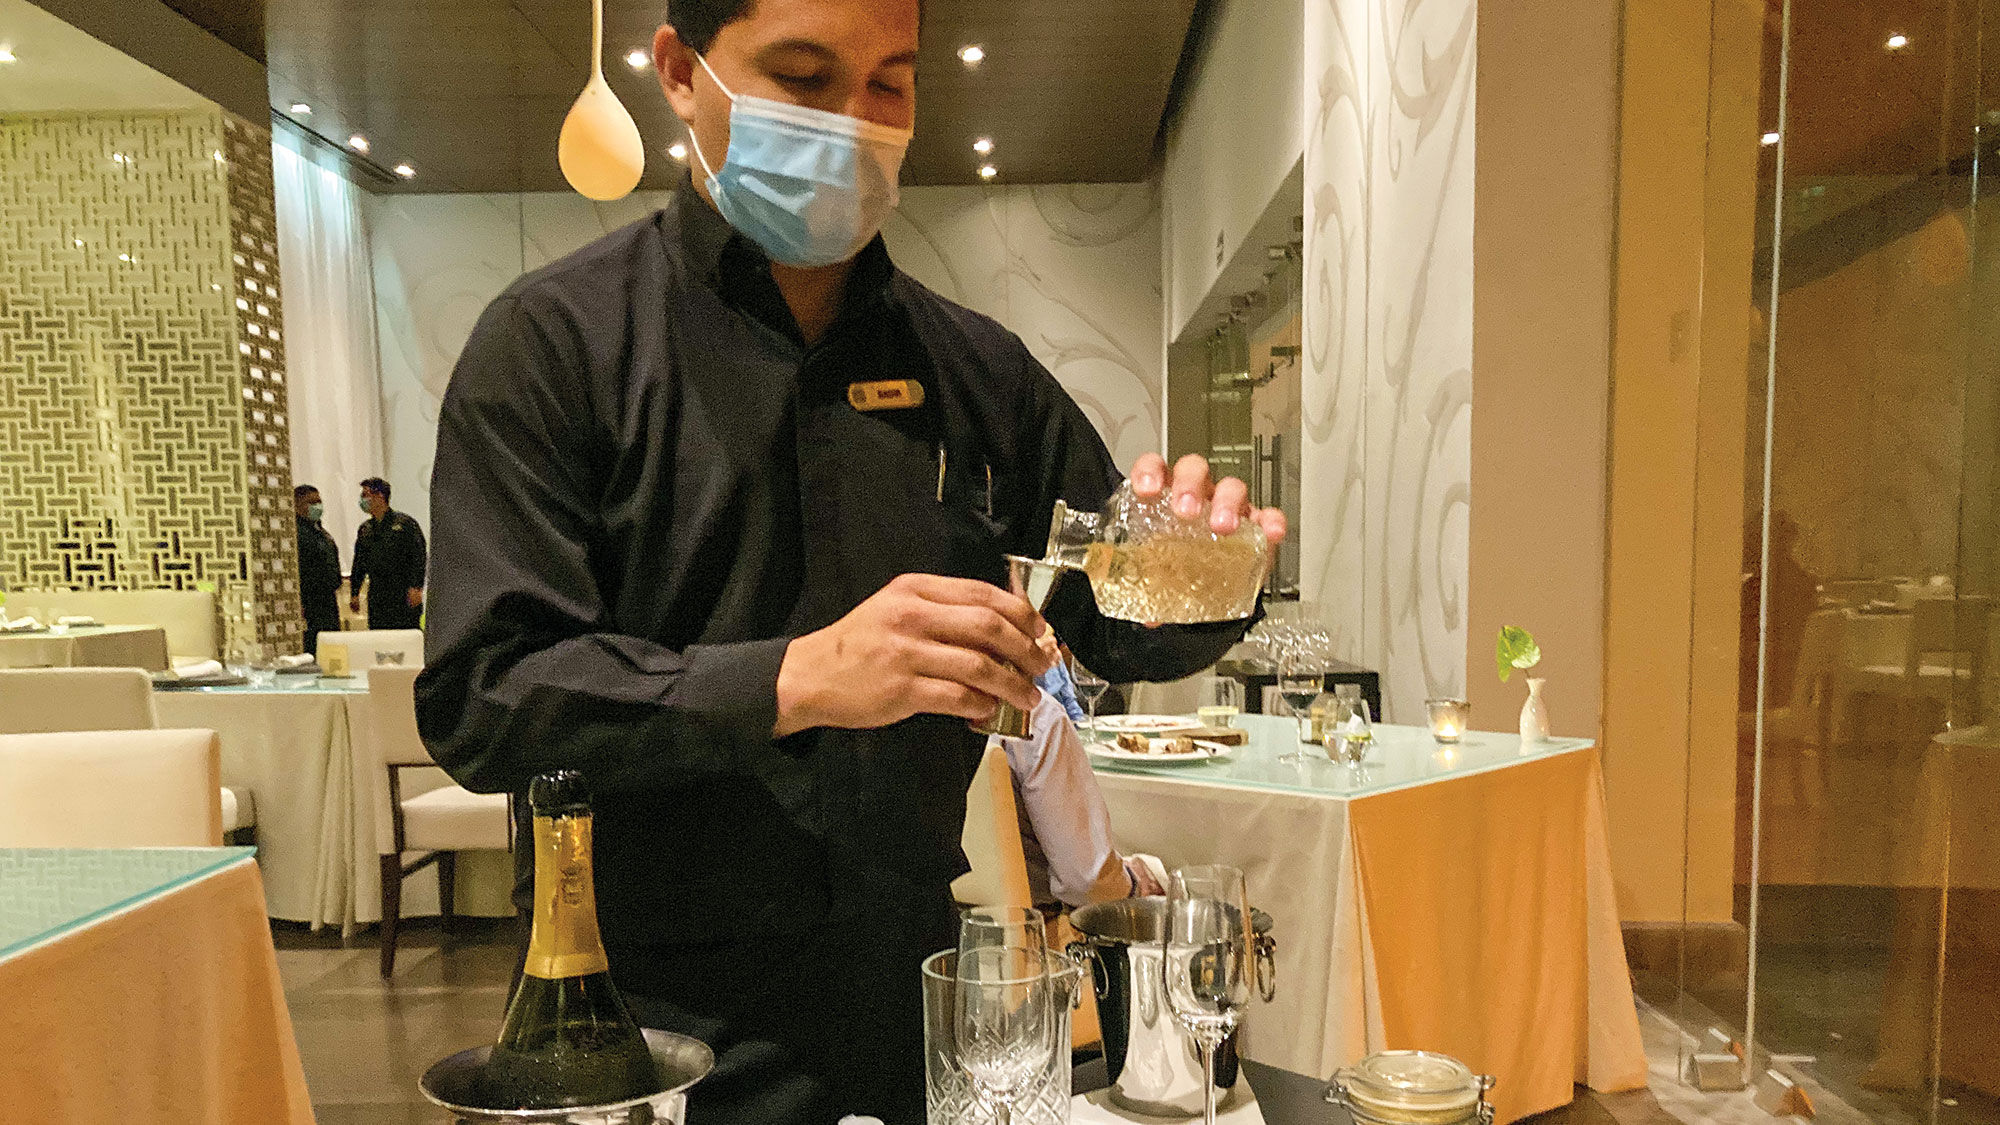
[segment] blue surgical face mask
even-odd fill
[[[325,506],[323,502],[313,502],[307,506],[307,518],[316,522],[322,520],[325,512]]]
[[[852,117],[729,91],[702,58],[698,60],[732,102],[729,149],[719,170],[710,164],[697,141],[693,147],[707,178],[706,186],[719,211],[735,229],[758,244],[773,261],[803,268],[829,265],[850,259],[873,239],[899,200],[897,180],[912,133]]]
[[[359,510],[372,516],[372,511],[369,498],[365,496],[358,498],[357,502]]]

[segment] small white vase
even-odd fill
[[[1542,696],[1542,690],[1546,682],[1545,678],[1531,678],[1527,680],[1529,692],[1520,714],[1519,733],[1524,744],[1533,744],[1547,741],[1550,737],[1550,728],[1547,708]]]

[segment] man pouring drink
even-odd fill
[[[1083,412],[1011,332],[928,291],[895,267],[880,239],[915,116],[919,0],[671,0],[652,48],[663,91],[693,138],[691,172],[665,209],[514,283],[480,317],[444,397],[435,467],[427,666],[418,684],[419,727],[440,763],[470,789],[520,792],[538,772],[578,769],[594,791],[597,910],[613,976],[644,1024],[701,1037],[716,1049],[718,1068],[692,1092],[690,1122],[828,1122],[849,1113],[922,1120],[920,960],[956,939],[949,882],[965,869],[959,834],[983,739],[969,728],[1004,704],[1034,709],[1046,616],[1085,664],[1112,681],[1178,678],[1211,664],[1249,622],[1151,628],[1099,615],[1087,582],[1061,582],[1042,615],[1005,588],[1004,554],[1041,555],[1056,502],[1095,511],[1123,480]],[[1252,510],[1242,481],[1212,482],[1202,459],[1146,456],[1130,467],[1132,489],[1224,534],[1253,519],[1274,542],[1286,533],[1281,513]]]

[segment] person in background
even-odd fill
[[[369,478],[361,483],[359,506],[370,518],[358,529],[350,581],[350,609],[359,613],[363,579],[369,579],[368,624],[372,630],[418,628],[422,618],[427,551],[424,535],[416,520],[390,507],[391,486],[380,478]]]
[[[340,628],[338,596],[343,579],[337,545],[321,523],[324,507],[320,492],[309,483],[296,486],[294,499],[298,541],[299,591],[305,626],[302,651],[309,654],[316,652],[316,637],[323,631],[336,631]]]

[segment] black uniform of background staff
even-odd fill
[[[320,521],[309,517],[304,507],[320,500],[318,490],[303,484],[295,489],[301,607],[306,626],[302,651],[308,654],[315,653],[318,633],[325,631],[338,631],[340,627],[338,597],[343,578],[337,545]]]
[[[959,845],[965,792],[984,740],[958,719],[924,715],[878,730],[812,729],[774,742],[775,684],[790,639],[833,623],[901,573],[928,573],[1000,581],[1002,552],[1041,554],[1055,499],[1097,507],[1122,479],[1094,427],[1014,335],[896,272],[878,238],[857,260],[838,319],[818,345],[806,346],[760,252],[684,185],[668,208],[516,283],[485,312],[460,360],[444,401],[432,495],[437,575],[418,701],[420,727],[438,760],[471,789],[519,791],[537,771],[579,768],[596,791],[597,901],[614,974],[652,1025],[695,1031],[722,1049],[723,1073],[698,1090],[696,1121],[829,1121],[848,1111],[918,1121],[923,1100],[918,960],[956,939],[947,884],[965,868]],[[1246,626],[1148,629],[1099,617],[1086,582],[1061,586],[1045,614],[1085,663],[1114,681],[1181,677],[1213,662]],[[923,384],[922,408],[862,413],[847,401],[850,383],[893,379]]]
[[[356,596],[368,578],[368,624],[370,629],[415,629],[423,619],[423,603],[412,605],[413,591],[420,595],[426,580],[427,550],[424,534],[414,518],[386,507],[383,513],[364,522],[357,531],[349,591]],[[385,483],[374,490],[386,504],[390,496]]]

